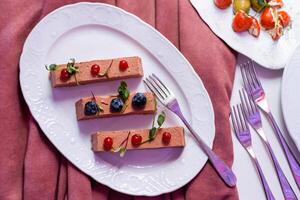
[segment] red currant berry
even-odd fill
[[[63,69],[61,70],[60,79],[62,81],[67,81],[70,77],[70,75],[68,71],[66,70],[68,69]]]
[[[137,134],[134,134],[131,138],[131,142],[133,146],[139,146],[141,144],[142,140],[142,139],[141,135]]]
[[[125,60],[121,60],[119,63],[119,69],[122,71],[124,71],[129,67],[127,61]]]
[[[91,69],[91,73],[93,76],[97,76],[99,74],[100,70],[100,66],[96,64],[92,65]]]
[[[171,139],[171,134],[168,132],[164,132],[162,138],[163,143],[165,144],[169,144]]]
[[[113,143],[113,139],[111,137],[107,137],[104,139],[103,148],[104,146],[104,150],[108,151],[112,149]]]

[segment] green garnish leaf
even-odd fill
[[[266,1],[264,0],[258,0],[258,4],[261,6],[265,6],[266,5]]]
[[[123,157],[125,154],[127,150],[127,146],[130,134],[130,132],[128,132],[128,134],[126,138],[122,141],[118,148],[113,150],[113,152],[116,152],[114,153],[118,152],[120,153],[120,157]]]
[[[159,114],[157,121],[157,124],[159,125],[159,129],[161,127],[165,120],[165,118],[166,116],[164,112],[160,113],[162,114]]]
[[[165,120],[166,116],[167,115],[163,112],[161,112],[158,117],[157,120],[158,127],[155,127],[154,122],[155,124],[155,115],[154,115],[152,124],[152,128],[149,130],[148,139],[142,142],[141,144],[145,144],[144,143],[153,141],[156,138],[157,134],[157,130],[161,127]]]
[[[127,150],[127,148],[123,147],[119,150],[120,153],[120,157],[123,157],[125,154]]]
[[[49,65],[45,65],[45,68],[49,71],[55,71],[57,69],[57,65],[55,64],[51,64],[48,66]]]
[[[149,141],[150,141],[154,140],[156,136],[157,128],[156,127],[152,127],[149,132]]]
[[[128,98],[130,94],[130,91],[128,90],[126,82],[122,81],[120,84],[119,89],[118,87],[118,91],[119,97],[124,101],[122,102],[126,102],[126,101]]]
[[[70,62],[67,63],[67,69],[68,73],[72,75],[78,72],[79,72],[79,67],[75,66],[75,60],[76,59],[72,58],[71,57]]]

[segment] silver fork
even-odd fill
[[[252,147],[252,142],[249,128],[247,123],[246,122],[245,117],[243,114],[241,103],[237,105],[232,107],[231,112],[231,118],[234,131],[237,137],[237,138],[241,144],[246,150],[250,156],[255,165],[261,179],[265,192],[265,193],[267,200],[275,200],[274,196],[267,182],[256,156]]]
[[[146,85],[156,96],[159,101],[167,108],[178,116],[190,131],[192,135],[195,139],[199,145],[200,147],[208,157],[208,158],[214,167],[217,172],[223,180],[228,186],[233,187],[236,185],[236,178],[232,170],[226,165],[224,161],[217,156],[205,143],[193,129],[192,127],[185,118],[182,113],[179,105],[177,100],[174,95],[171,91],[156,75],[152,74],[144,80],[143,80]]]
[[[266,95],[260,81],[257,76],[256,72],[253,65],[253,61],[249,61],[241,65],[241,69],[242,77],[246,91],[251,96],[258,106],[267,116],[281,145],[284,151],[290,167],[295,181],[298,187],[299,189],[300,187],[300,167],[299,163],[296,159],[295,155],[293,153],[290,149],[285,139],[272,114],[267,102]]]
[[[270,154],[279,179],[280,183],[285,199],[295,200],[297,198],[286,177],[284,174],[274,153],[269,142],[268,141],[266,136],[262,128],[262,123],[260,114],[256,104],[255,103],[252,98],[247,95],[244,89],[239,91],[240,98],[242,103],[242,107],[247,121],[253,128],[257,133],[263,141],[267,148]]]

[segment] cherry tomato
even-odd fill
[[[241,32],[246,31],[251,27],[252,23],[252,18],[245,13],[244,11],[240,10],[235,14],[235,15],[233,19],[232,26],[232,27],[235,32]]]
[[[113,143],[113,139],[111,137],[107,137],[104,139],[103,146],[104,150],[108,151],[112,149]]]
[[[253,17],[251,17],[252,21],[252,24],[248,31],[249,33],[255,37],[258,37],[260,34],[260,25],[257,19]]]
[[[275,8],[280,8],[284,6],[282,5],[284,5],[282,0],[270,0],[269,2],[268,0],[268,5]]]
[[[232,0],[214,0],[214,3],[218,8],[223,9],[224,9],[230,6],[232,2]]]
[[[100,70],[100,66],[96,64],[92,65],[91,69],[91,73],[93,76],[97,76],[99,74]]]
[[[279,21],[283,27],[284,27],[288,26],[291,20],[290,16],[289,15],[286,11],[279,11],[278,14]]]
[[[171,134],[168,132],[164,132],[162,138],[163,143],[165,144],[169,144],[171,139]]]
[[[70,75],[68,71],[66,70],[68,69],[63,69],[61,70],[60,79],[62,81],[67,81],[70,77]]]
[[[121,60],[119,63],[119,68],[121,71],[125,71],[129,66],[128,67],[128,62],[125,60]]]
[[[131,142],[134,147],[135,145],[135,147],[140,145],[142,141],[142,139],[141,135],[137,134],[134,134],[131,138]]]
[[[275,11],[272,7],[269,7],[265,8],[261,15],[260,21],[262,26],[267,30],[272,29],[275,27],[275,15],[276,9]]]

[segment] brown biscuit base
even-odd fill
[[[151,114],[155,113],[156,109],[155,95],[153,93],[149,92],[145,92],[144,95],[146,96],[147,100],[145,107],[141,109],[137,109],[133,108],[132,104],[131,104],[133,96],[135,95],[135,93],[131,93],[127,101],[123,106],[127,106],[125,110],[122,112],[111,112],[110,109],[110,103],[112,99],[117,98],[114,96],[95,96],[97,104],[102,106],[101,107],[103,108],[103,112],[99,112],[98,114],[92,115],[85,115],[84,110],[85,105],[88,101],[92,101],[94,97],[86,97],[79,100],[75,103],[77,119],[79,120],[83,120],[97,118],[111,117],[116,116],[120,116],[134,114]]]
[[[113,140],[113,149],[117,149],[122,142],[127,137],[129,132],[130,132],[129,138],[128,140],[127,149],[153,149],[157,148],[176,147],[184,147],[185,145],[184,131],[183,127],[170,127],[168,128],[162,128],[158,129],[156,138],[153,141],[142,144],[137,147],[133,146],[131,142],[131,138],[134,134],[138,134],[142,136],[143,140],[141,141],[143,141],[147,140],[149,132],[149,129],[135,130],[110,131],[101,131],[94,134],[93,134],[91,139],[92,141],[92,150],[96,152],[101,151],[105,151],[103,147],[103,142],[106,137],[111,137]],[[169,144],[164,144],[162,140],[162,136],[164,132],[169,132],[171,135],[171,139]]]
[[[82,85],[91,83],[108,81],[113,80],[117,80],[138,77],[143,77],[143,70],[141,61],[140,57],[134,56],[136,57],[128,57],[109,59],[101,60],[97,60],[82,62],[75,63],[75,66],[79,66],[79,72],[76,73],[76,78],[79,84]],[[60,78],[61,70],[66,68],[67,64],[58,65],[57,69],[53,71],[50,71],[50,77],[53,87],[73,86],[77,85],[75,78],[75,75],[71,75],[70,79],[66,81],[62,81]],[[93,76],[90,71],[91,71],[91,66],[95,64],[100,65],[100,74],[104,74],[104,73],[108,68],[111,64],[111,66],[108,71],[107,76],[99,77],[101,76]],[[129,67],[124,71],[119,70],[119,64],[120,60],[127,60]],[[111,63],[112,59],[113,60],[112,65]]]

